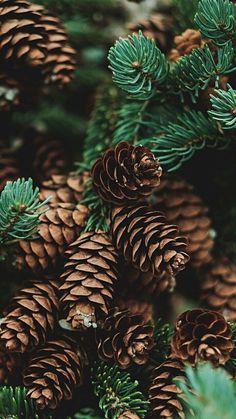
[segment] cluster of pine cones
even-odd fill
[[[148,148],[123,142],[107,150],[95,163],[90,173],[62,172],[65,168],[63,152],[36,136],[34,144],[32,167],[41,187],[40,198],[52,197],[47,210],[41,215],[37,239],[20,241],[15,256],[15,263],[18,269],[28,271],[31,279],[14,297],[3,313],[0,336],[0,383],[23,384],[39,410],[58,410],[62,401],[71,400],[76,387],[86,384],[86,367],[91,356],[116,365],[123,369],[147,364],[155,347],[154,326],[154,304],[136,299],[130,292],[134,289],[156,302],[161,294],[174,290],[178,276],[187,265],[200,272],[203,278],[201,296],[206,308],[193,309],[182,314],[177,318],[168,358],[153,371],[153,378],[149,390],[149,399],[151,403],[151,418],[185,417],[174,379],[184,376],[184,365],[188,363],[194,366],[200,361],[209,361],[216,367],[226,364],[234,347],[231,328],[227,321],[236,319],[236,300],[235,296],[236,266],[223,257],[216,261],[213,256],[214,236],[207,208],[189,183],[181,177],[163,174],[159,162]],[[0,76],[2,88],[1,105],[18,104],[19,94],[30,79],[45,85],[56,82],[63,86],[71,80],[75,62],[75,51],[69,46],[67,36],[59,21],[43,8],[25,1],[1,0],[0,7],[2,30],[0,37]],[[87,183],[91,177],[95,194],[110,208],[109,231],[87,231],[86,224],[90,209],[81,202]],[[2,145],[0,167],[0,184],[2,189],[8,179],[16,179],[19,175],[14,153]],[[197,33],[189,32],[176,39],[176,48],[172,55],[173,60],[191,51],[191,45],[203,46]],[[157,18],[139,24],[147,27],[148,32],[158,27],[158,39],[164,51],[170,41],[163,34],[172,25],[170,21],[161,24]],[[130,412],[123,412],[119,419],[137,417]],[[50,178],[45,180],[44,173]]]

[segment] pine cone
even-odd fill
[[[0,143],[0,191],[2,191],[8,180],[11,181],[16,180],[20,175],[16,155],[13,149],[9,148],[2,143]]]
[[[173,381],[175,379],[184,377],[184,366],[180,360],[172,358],[174,359],[168,359],[163,363],[155,369],[153,374],[154,378],[151,386],[149,390],[149,400],[151,404],[151,418],[158,418],[162,419],[169,418],[178,418],[176,417],[184,418],[183,406],[178,398],[181,391]]]
[[[203,40],[200,31],[199,31],[192,29],[186,29],[181,35],[175,36],[174,41],[176,48],[172,49],[170,53],[170,57],[169,57],[171,61],[178,61],[179,58],[184,55],[189,55],[193,50],[194,49],[199,48],[203,48],[205,44],[210,42],[207,40]]]
[[[164,52],[168,51],[171,45],[172,35],[173,21],[172,17],[164,14],[159,13],[153,15],[148,19],[143,19],[138,22],[128,23],[128,29],[133,33],[139,34],[138,33],[140,29],[144,36],[149,38],[154,39],[158,47]]]
[[[33,82],[36,86],[35,79],[37,78],[39,82],[64,84],[69,82],[72,76],[75,65],[75,51],[68,44],[68,37],[61,25],[59,19],[51,15],[41,6],[32,4],[25,0],[2,0],[0,6],[1,24],[0,47],[0,58],[2,78],[5,73],[7,79],[10,78],[29,84]]]
[[[103,200],[120,205],[124,205],[128,202],[140,200],[150,195],[154,187],[157,187],[160,183],[160,179],[162,171],[158,161],[147,147],[139,146],[135,147],[125,142],[120,142],[115,148],[111,148],[106,151],[101,158],[96,161],[92,169],[92,175],[94,187],[97,193]]]
[[[218,260],[214,260],[210,265],[206,266],[205,272],[203,274],[202,293],[201,300],[206,303],[209,308],[214,310],[221,311],[224,316],[227,320],[236,321],[236,264],[232,262],[225,257]]]
[[[71,172],[67,175],[52,175],[50,180],[43,182],[42,187],[40,191],[40,198],[43,202],[46,198],[50,197],[50,203],[54,204],[59,203],[65,203],[69,202],[75,204],[76,204],[81,200],[84,189],[84,185],[88,178],[88,173],[84,173],[82,176],[78,175],[74,172]]]
[[[111,360],[116,362],[120,368],[125,369],[129,367],[133,363],[140,365],[144,364],[148,361],[149,352],[153,347],[153,327],[145,324],[143,317],[139,315],[131,315],[127,310],[120,311],[117,309],[112,309],[103,323],[97,333],[98,345],[98,354],[101,359],[105,361]]]
[[[210,253],[214,244],[212,237],[211,226],[211,221],[208,216],[208,208],[204,206],[200,197],[193,192],[193,187],[185,180],[177,176],[167,176],[162,179],[162,183],[153,196],[153,201],[154,207],[158,210],[163,211],[167,219],[170,223],[177,224],[180,228],[181,233],[188,238],[188,246],[187,250],[190,256],[190,261],[191,265],[197,268],[205,264],[211,260],[211,256]]]
[[[64,338],[56,341],[50,341],[43,347],[39,349],[37,353],[33,356],[28,366],[24,372],[24,384],[28,390],[27,394],[34,402],[37,408],[42,409],[48,408],[51,409],[56,409],[62,400],[71,400],[74,388],[81,382],[81,373],[82,365],[80,352],[75,350],[76,343],[68,339]]]
[[[30,171],[34,181],[41,184],[44,181],[49,179],[53,175],[62,173],[68,169],[69,163],[69,157],[61,141],[54,139],[49,138],[43,134],[37,133],[34,132],[34,137],[29,138],[31,142],[31,144],[26,143],[26,147],[28,147],[28,153],[32,155]]]
[[[145,323],[154,323],[153,314],[154,309],[153,304],[150,303],[146,301],[141,301],[134,298],[127,298],[125,295],[124,297],[117,300],[116,305],[121,311],[126,310],[127,310],[133,315],[141,315],[143,318]]]
[[[61,299],[67,319],[71,323],[73,328],[84,330],[91,326],[96,327],[98,319],[107,315],[109,309],[113,298],[113,284],[117,278],[117,261],[118,257],[108,236],[104,233],[89,232],[81,235],[69,248],[67,252],[68,256],[68,261],[65,266],[65,271],[62,275],[63,284],[60,288],[62,295]]]
[[[216,366],[225,364],[229,360],[231,352],[234,346],[232,339],[232,332],[229,325],[221,314],[215,311],[204,309],[194,309],[185,312],[178,317],[176,323],[175,332],[171,342],[172,356],[177,358],[184,362],[188,362],[194,366],[199,360],[210,361]]]
[[[16,259],[16,263],[19,269],[27,267],[36,272],[44,271],[46,274],[59,268],[66,249],[78,236],[84,224],[88,213],[88,209],[82,205],[66,204],[62,203],[57,205],[51,205],[49,209],[43,214],[40,217],[40,223],[38,232],[39,238],[27,241],[26,239],[19,242],[19,251]]]
[[[5,317],[1,325],[0,339],[8,351],[19,352],[23,353],[27,351],[31,351],[40,345],[44,344],[48,338],[53,332],[58,319],[59,302],[56,293],[56,284],[52,281],[46,283],[35,281],[26,288],[21,289],[13,299],[13,300],[9,307],[5,310],[4,315]]]
[[[111,219],[111,227],[114,240],[116,247],[121,253],[126,261],[142,272],[148,273],[161,278],[164,271],[171,278],[181,270],[184,269],[185,264],[188,260],[188,256],[185,252],[187,245],[186,239],[178,235],[178,228],[167,223],[165,217],[159,212],[155,210],[150,206],[144,204],[125,208],[117,207],[112,210]]]

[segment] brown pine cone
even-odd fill
[[[133,315],[141,315],[143,318],[145,323],[151,322],[153,325],[154,321],[153,317],[154,313],[154,309],[153,304],[150,303],[146,301],[141,301],[134,298],[128,298],[125,296],[121,298],[120,298],[116,301],[116,305],[121,311],[123,310],[127,310]]]
[[[84,190],[84,186],[88,179],[88,174],[87,172],[82,175],[78,175],[74,172],[71,172],[67,175],[52,175],[50,180],[43,182],[40,192],[40,199],[43,201],[49,197],[50,197],[50,203],[54,204],[59,203],[67,203],[69,202],[75,204],[79,203],[82,197],[82,194]]]
[[[36,281],[29,283],[28,287],[21,289],[13,299],[9,306],[4,312],[5,317],[1,325],[0,339],[8,351],[25,353],[23,352],[31,351],[40,345],[43,345],[53,332],[58,320],[59,302],[56,293],[56,283],[52,281],[47,283]]]
[[[128,28],[131,32],[137,34],[141,30],[144,36],[149,38],[154,39],[158,47],[164,52],[168,51],[171,45],[172,36],[173,20],[171,16],[159,13],[153,15],[147,19],[143,19],[138,22],[129,23]]]
[[[163,214],[155,210],[150,206],[143,204],[125,207],[117,207],[112,210],[111,217],[111,228],[114,241],[117,249],[123,256],[126,262],[143,272],[148,273],[159,278],[163,278],[163,272],[167,273],[170,279],[176,274],[185,267],[185,265],[188,260],[188,256],[185,252],[187,246],[187,242],[185,238],[178,235],[178,227],[168,224]]]
[[[130,411],[126,411],[122,413],[118,418],[119,419],[140,419],[140,417],[136,414]]]
[[[150,195],[153,189],[159,185],[162,171],[158,161],[148,148],[141,146],[134,147],[126,142],[120,142],[113,148],[108,149],[95,163],[92,169],[92,176],[94,187],[97,193],[103,200],[120,205],[124,205],[128,202],[136,201],[144,198]]]
[[[177,386],[172,380],[181,378],[180,379],[184,377],[184,366],[180,360],[172,358],[174,359],[168,359],[163,363],[155,369],[153,374],[154,378],[149,390],[149,400],[151,404],[151,418],[157,418],[161,419],[170,418],[184,418],[185,416],[183,411],[183,407],[179,399],[180,390]]]
[[[193,29],[186,29],[181,35],[175,36],[174,41],[176,48],[175,48],[170,51],[170,55],[169,57],[171,61],[178,61],[179,58],[184,55],[189,55],[193,50],[194,49],[199,48],[203,48],[205,44],[210,42],[207,40],[203,40],[200,31]]]
[[[18,354],[8,352],[3,348],[1,346],[0,351],[0,385],[17,385],[20,381],[20,377],[22,369],[22,361],[19,356]]]
[[[132,315],[126,310],[120,311],[117,309],[111,309],[105,320],[101,325],[97,332],[98,350],[99,358],[105,361],[115,361],[121,369],[126,369],[133,363],[140,365],[144,364],[148,361],[149,352],[153,347],[153,327],[149,325],[146,325],[143,317],[139,315]]]
[[[66,249],[78,236],[85,223],[88,212],[87,206],[70,204],[60,203],[62,204],[52,205],[50,207],[44,214],[40,215],[40,226],[39,224],[38,238],[31,240],[23,240],[19,242],[19,250],[16,259],[17,268],[21,269],[27,267],[36,272],[44,271],[46,273],[55,272],[55,268],[59,269],[60,263],[62,261]]]
[[[107,314],[112,302],[114,283],[117,279],[117,262],[118,256],[107,234],[100,232],[89,232],[81,235],[75,242],[71,244],[67,252],[68,257],[68,261],[65,265],[65,271],[61,276],[63,283],[60,288],[62,293],[61,300],[67,320],[71,323],[72,327],[76,329],[85,330],[92,326],[96,328],[98,319],[102,318]]]
[[[7,181],[13,181],[17,179],[20,175],[20,171],[19,171],[17,158],[14,150],[4,145],[4,143],[0,143],[0,191],[2,191]]]
[[[231,262],[228,258],[224,257],[222,258],[213,260],[213,261],[210,265],[206,266],[205,272],[203,272],[203,282],[201,286],[202,292],[201,299],[209,308],[214,310],[221,311],[224,316],[227,320],[236,321],[236,263]]]
[[[199,361],[209,361],[216,366],[225,364],[229,360],[231,352],[234,346],[232,339],[232,332],[229,325],[221,314],[215,311],[204,309],[195,309],[184,312],[177,318],[174,335],[171,342],[172,356],[177,358],[184,362],[188,362],[194,366]]]
[[[75,349],[76,343],[68,339],[64,338],[56,341],[50,341],[35,354],[24,372],[23,380],[24,384],[28,390],[27,394],[34,402],[37,408],[42,409],[56,409],[62,400],[70,400],[75,387],[81,382],[81,372],[82,368],[81,355],[79,351]]]
[[[160,186],[153,195],[153,205],[158,210],[163,211],[168,221],[179,226],[182,234],[188,238],[188,246],[187,250],[190,257],[190,264],[196,268],[198,268],[207,263],[211,260],[211,253],[214,243],[211,227],[211,221],[208,215],[208,208],[203,203],[201,198],[197,195],[195,193],[192,185],[182,178],[175,175],[170,175],[163,178]]]
[[[2,0],[0,6],[1,23],[0,46],[0,55],[1,73],[7,75],[6,78],[10,77],[18,81],[30,84],[35,81],[47,83],[56,83],[63,85],[71,80],[75,66],[75,51],[68,44],[68,37],[61,25],[59,19],[51,15],[41,6],[29,3],[27,0]]]

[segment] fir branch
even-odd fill
[[[212,109],[208,113],[212,118],[220,123],[223,129],[236,129],[236,91],[232,87],[228,86],[229,87],[228,91],[217,89],[216,94],[210,96],[211,98]]]
[[[89,213],[84,230],[84,232],[91,231],[98,231],[100,230],[104,232],[109,232],[109,226],[108,222],[109,218],[109,209],[110,211],[109,205],[105,204],[98,196],[93,189],[92,180],[90,179],[85,185],[85,189],[81,203],[89,208]]]
[[[23,387],[14,387],[16,388],[10,387],[5,386],[0,388],[0,418],[3,419],[51,419],[53,416],[41,414],[37,414],[36,409],[32,400],[26,396],[27,390]]]
[[[236,409],[235,384],[223,369],[214,369],[209,363],[200,365],[195,369],[189,366],[185,368],[187,379],[187,384],[179,381],[178,384],[184,395],[184,401],[193,414],[189,414],[186,419],[190,419],[193,417],[197,419],[234,419]]]
[[[227,146],[230,140],[229,136],[223,136],[219,126],[199,111],[191,111],[178,116],[176,124],[172,122],[165,126],[162,126],[162,133],[160,136],[141,140],[140,144],[144,145],[150,148],[155,155],[160,161],[163,166],[170,171],[175,171],[186,161],[192,157],[196,151],[203,149],[205,147],[213,148],[217,147],[221,149]]]
[[[96,364],[92,370],[93,380],[93,385],[95,394],[99,399],[99,407],[104,413],[106,419],[116,419],[125,411],[130,411],[137,414],[140,418],[144,418],[147,412],[148,402],[144,400],[144,398],[141,392],[137,390],[138,384],[137,380],[133,382],[129,373],[120,370],[116,365],[110,366],[102,362]]]
[[[45,210],[45,205],[49,199],[42,202],[39,199],[39,189],[37,188],[33,189],[33,183],[32,179],[27,180],[23,179],[18,179],[17,181],[13,182],[8,181],[0,196],[0,245],[7,244],[20,240],[24,240],[32,238],[37,231],[37,226],[40,224],[39,217]]]
[[[154,333],[154,342],[155,344],[154,349],[151,353],[151,361],[154,361],[155,364],[158,365],[165,361],[168,357],[170,354],[170,350],[171,350],[170,346],[171,338],[173,334],[173,330],[168,323],[163,324],[161,319],[158,319],[155,324]]]
[[[221,46],[226,44],[230,40],[235,40],[236,36],[236,5],[232,1],[228,0],[201,0],[199,3],[197,12],[195,18],[195,22],[197,26],[203,35],[205,37],[209,38],[214,41],[215,44]]]
[[[183,92],[189,92],[193,102],[195,102],[199,94],[199,90],[204,90],[208,87],[209,83],[214,83],[215,87],[218,87],[218,82],[221,75],[233,70],[232,65],[234,54],[234,50],[231,42],[229,42],[221,48],[217,48],[217,59],[207,44],[202,48],[194,49],[192,53],[184,56],[180,58],[174,67],[171,74],[172,80],[172,84],[176,93],[180,95],[180,96],[183,101]]]
[[[175,31],[178,35],[182,32],[188,28],[192,28],[194,23],[194,18],[195,12],[197,8],[198,2],[200,0],[172,0],[173,5],[174,7],[174,11],[173,15],[175,20]]]
[[[226,364],[226,368],[231,374],[235,374],[236,370],[236,323],[232,322],[229,322],[229,323],[231,327],[232,335],[232,339],[234,343],[234,347],[232,353],[231,351],[230,359]]]
[[[109,68],[113,71],[113,81],[123,90],[136,99],[145,100],[149,99],[155,94],[157,87],[163,83],[167,77],[169,72],[168,63],[165,57],[157,47],[154,41],[143,36],[140,30],[138,36],[135,34],[124,39],[120,38],[110,50],[108,57],[110,64]]]

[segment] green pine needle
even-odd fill
[[[104,413],[106,419],[117,419],[124,411],[128,410],[137,414],[140,418],[144,418],[146,416],[148,405],[149,404],[144,398],[141,392],[137,390],[138,384],[137,380],[133,382],[129,373],[120,370],[116,365],[110,366],[102,362],[96,364],[92,370],[93,382],[94,391],[99,400],[99,407]]]
[[[208,113],[212,118],[220,123],[223,129],[236,129],[236,91],[232,87],[228,86],[229,87],[228,91],[222,90],[217,90],[215,95],[211,95],[211,99],[212,109]]]
[[[228,0],[201,0],[199,3],[197,12],[195,18],[195,23],[205,38],[210,38],[216,45],[220,46],[224,45],[230,40],[235,40],[236,36],[236,5],[232,1]]]
[[[113,71],[113,81],[123,90],[136,99],[146,100],[150,98],[155,94],[157,87],[161,85],[166,79],[168,75],[169,69],[168,63],[165,57],[157,47],[154,41],[143,36],[141,31],[139,31],[139,35],[131,35],[127,38],[118,40],[110,50],[108,57],[110,64],[109,68]]]
[[[31,178],[27,180],[23,178],[13,182],[8,181],[0,196],[0,244],[8,244],[20,240],[32,238],[37,231],[37,226],[40,224],[39,217],[45,210],[45,205],[49,198],[42,203],[39,199],[39,188],[33,189],[33,182]]]

